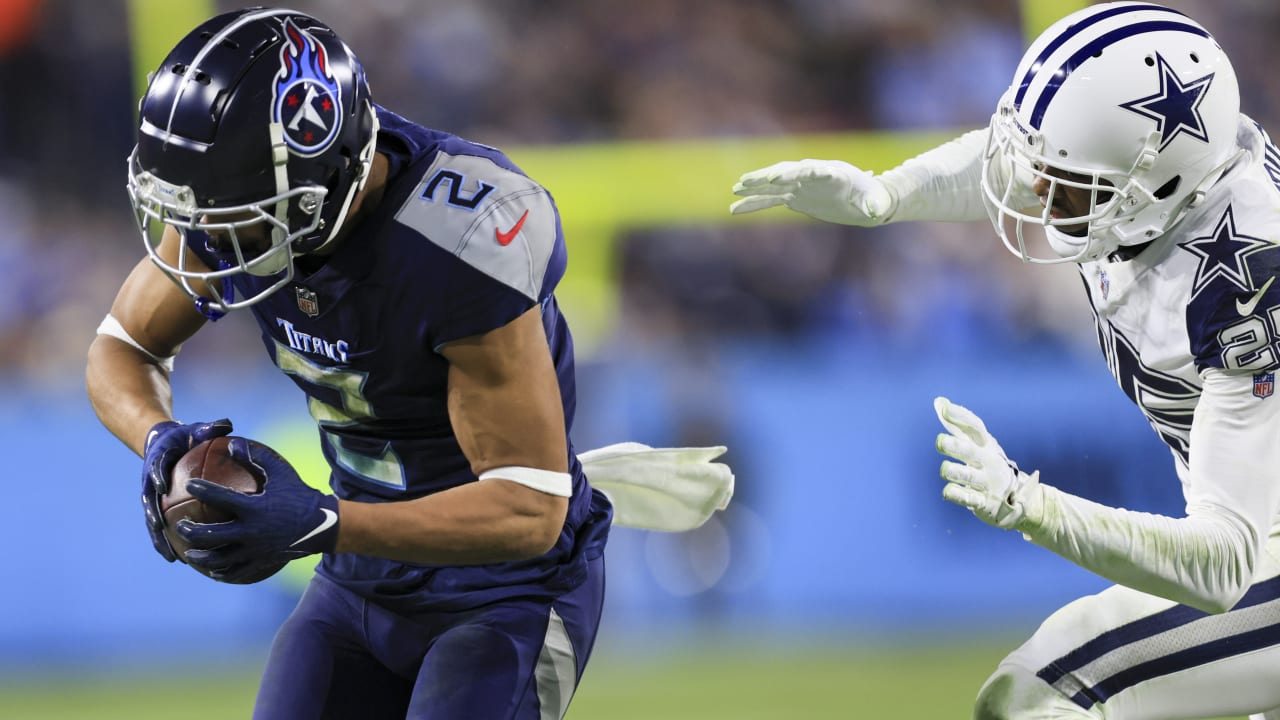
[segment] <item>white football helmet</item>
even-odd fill
[[[1090,7],[1062,18],[1037,38],[1026,52],[991,121],[988,143],[983,160],[981,188],[994,228],[1011,252],[1028,262],[1086,262],[1108,255],[1120,247],[1147,243],[1173,226],[1237,155],[1236,133],[1240,109],[1237,78],[1225,53],[1201,25],[1173,9],[1143,2],[1113,2]],[[1026,225],[1043,227],[1054,257],[1034,257],[1027,251]],[[1040,197],[1042,208],[1017,207],[1031,186]]]

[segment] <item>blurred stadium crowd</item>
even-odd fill
[[[300,0],[291,5],[327,21],[343,35],[367,67],[376,99],[419,122],[497,146],[631,139],[735,138],[852,130],[966,129],[984,124],[1024,48],[1017,0],[594,0],[488,0],[464,3],[447,0]],[[1006,254],[981,222],[942,231],[921,225],[866,231],[813,224],[727,224],[720,228],[674,228],[633,233],[624,238],[617,271],[623,287],[623,313],[610,344],[678,347],[697,353],[691,338],[750,338],[767,342],[868,339],[922,348],[1047,341],[1093,353],[1093,339],[1073,270],[1029,272]],[[78,384],[86,345],[120,281],[141,255],[124,190],[124,161],[132,142],[135,90],[124,1],[0,0],[0,375],[24,384],[55,387]],[[1272,40],[1280,30],[1280,4],[1267,0],[1174,2],[1170,4],[1193,15],[1217,35],[1236,61],[1246,113],[1280,131],[1280,51]],[[256,332],[224,336],[225,356],[259,364]],[[707,189],[731,201],[728,177],[723,187]]]

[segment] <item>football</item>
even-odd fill
[[[201,523],[216,523],[235,519],[230,514],[204,504],[190,495],[187,489],[187,481],[197,477],[243,493],[253,494],[261,491],[263,481],[255,471],[233,459],[228,450],[229,437],[219,437],[199,444],[182,456],[173,469],[170,491],[159,499],[165,522],[165,535],[180,559],[190,546],[175,529],[177,522],[185,518]]]

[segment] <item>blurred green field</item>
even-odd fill
[[[568,714],[569,720],[700,720],[724,718],[738,720],[790,719],[823,720],[891,717],[899,720],[969,718],[970,702],[988,673],[1013,643],[1005,645],[857,649],[704,648],[634,661],[604,654],[594,660]],[[0,718],[43,720],[158,720],[179,717],[185,720],[248,718],[257,681],[256,668],[198,681],[192,678],[110,679],[47,679],[0,685]]]

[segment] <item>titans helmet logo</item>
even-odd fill
[[[1159,76],[1159,90],[1156,94],[1121,104],[1119,106],[1155,121],[1160,135],[1160,150],[1166,148],[1180,133],[1204,142],[1208,142],[1207,134],[1199,108],[1214,77],[1214,72],[1184,84],[1164,58],[1156,52],[1156,65]]]
[[[324,46],[312,35],[294,24],[292,20],[285,20],[283,27],[286,41],[280,51],[280,68],[273,90],[272,121],[283,125],[285,142],[293,153],[307,158],[317,155],[328,149],[338,135],[342,119],[341,89],[332,73]]]

